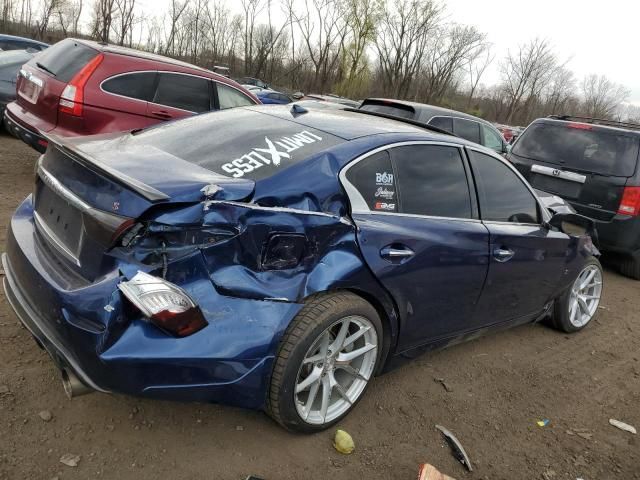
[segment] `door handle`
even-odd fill
[[[515,254],[516,253],[512,250],[507,248],[502,247],[494,249],[493,254],[494,258],[499,262],[506,262],[510,260]]]
[[[152,111],[151,114],[164,119],[168,119],[172,118],[172,116],[169,112],[165,111]]]
[[[380,250],[380,256],[388,260],[395,261],[406,259],[411,257],[415,255],[415,252],[406,246],[400,245],[387,245]]]

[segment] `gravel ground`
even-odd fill
[[[356,452],[344,457],[332,449],[332,431],[304,437],[287,433],[262,413],[206,404],[186,404],[138,399],[119,395],[93,394],[68,401],[63,392],[57,370],[18,322],[1,293],[0,304],[0,479],[181,479],[243,479],[250,473],[268,480],[301,479],[415,479],[420,462],[429,462],[456,479],[640,479],[640,449],[637,437],[608,425],[610,417],[640,427],[640,367],[639,284],[607,269],[605,273],[605,294],[597,319],[583,332],[569,337],[538,324],[522,327],[417,358],[413,363],[375,379],[365,398],[341,425],[356,441]],[[35,152],[0,131],[0,251],[6,239],[5,227],[15,206],[32,190]],[[433,425],[444,425],[456,434],[468,452],[476,470],[469,474],[455,461]],[[65,466],[59,459],[66,454],[80,457],[76,467]],[[550,419],[546,427],[538,427],[537,420]]]

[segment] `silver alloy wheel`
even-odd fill
[[[569,312],[569,319],[572,325],[578,328],[582,327],[588,323],[596,312],[600,301],[602,290],[602,271],[595,265],[588,265],[578,276],[572,286],[568,304]]]
[[[341,319],[326,329],[314,342],[307,352],[297,374],[294,398],[297,411],[300,417],[309,424],[321,425],[332,421],[344,414],[360,397],[373,373],[377,359],[378,339],[374,325],[367,318],[360,316],[350,316]]]

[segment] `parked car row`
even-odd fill
[[[257,96],[224,76],[165,58],[107,45],[68,39],[31,58],[20,70],[17,101],[8,105],[4,116],[12,132],[44,153],[37,162],[34,192],[21,203],[10,222],[3,262],[5,294],[19,318],[61,369],[65,388],[70,396],[96,391],[222,403],[264,410],[290,431],[313,432],[335,425],[356,406],[374,377],[422,352],[461,342],[486,332],[545,319],[564,332],[581,331],[597,314],[604,278],[593,241],[594,223],[557,197],[536,191],[514,165],[504,159],[505,141],[493,126],[478,118],[421,104],[372,98],[360,103],[334,96],[313,96],[290,105],[261,105]],[[512,152],[525,158],[539,149],[523,135]],[[625,140],[615,140],[615,153],[624,156],[639,153]]]

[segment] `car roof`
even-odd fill
[[[24,42],[28,42],[30,43],[48,47],[49,45],[43,42],[24,37],[17,36],[6,34],[0,34],[0,40],[12,40]]]
[[[82,39],[74,39],[73,40],[91,47],[102,52],[124,55],[167,64],[199,71],[220,78],[226,78],[224,76],[210,70],[185,62],[164,56],[130,48],[116,45],[108,44]]]
[[[331,109],[315,109],[311,108],[302,113],[297,113],[292,110],[292,104],[286,105],[263,107],[259,106],[243,107],[242,108],[269,115],[321,131],[348,141],[367,136],[380,134],[399,133],[424,136],[426,140],[437,140],[455,143],[472,145],[472,143],[454,136],[431,131],[409,123],[376,115],[370,115],[353,110]]]
[[[573,124],[588,125],[592,129],[618,131],[627,134],[640,135],[640,125],[631,123],[620,122],[594,118],[567,116],[548,116],[550,117],[536,119],[532,123],[541,124],[539,123],[549,124],[566,125],[569,123]]]
[[[446,108],[417,102],[384,98],[367,98],[361,103],[364,105],[370,101],[393,105],[394,104],[398,104],[412,107],[421,118],[440,116],[463,118],[476,121],[494,127],[491,123],[479,117],[474,116],[467,113]]]

